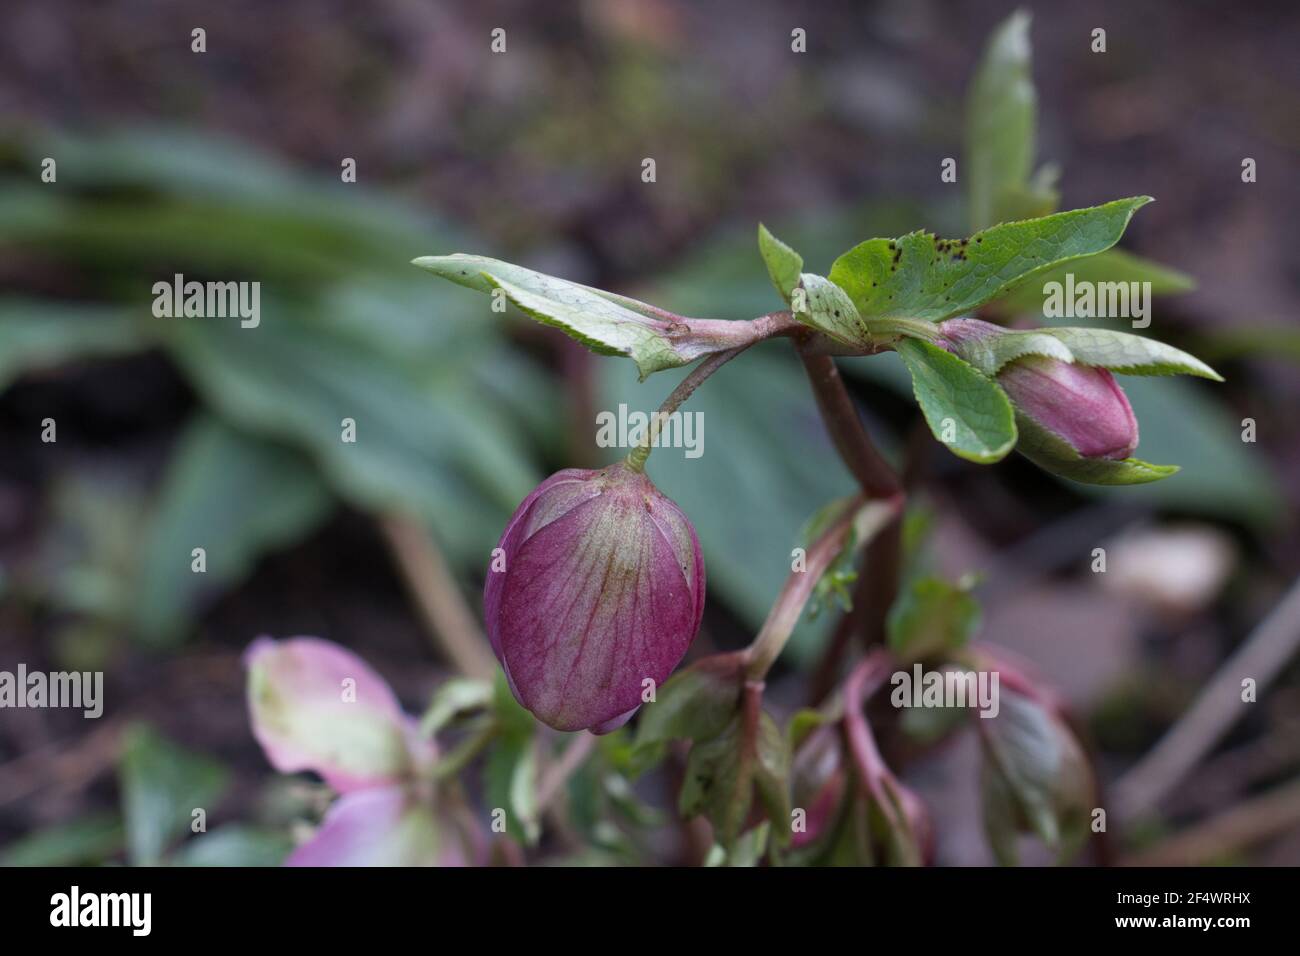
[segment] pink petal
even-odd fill
[[[402,786],[359,791],[342,796],[332,805],[314,836],[292,852],[283,865],[313,867],[354,866],[465,866],[464,854],[453,832],[442,833],[432,807],[416,798]]]
[[[389,784],[409,776],[416,766],[433,758],[432,746],[417,739],[412,721],[405,715],[387,683],[359,657],[335,643],[311,637],[292,638],[277,642],[263,636],[250,645],[244,658],[248,673],[248,699],[252,731],[272,764],[280,772],[316,771],[339,793]]]

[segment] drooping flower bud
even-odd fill
[[[1000,676],[1000,703],[997,717],[976,721],[984,754],[981,773],[981,799],[986,833],[999,863],[1014,864],[1018,861],[1017,833],[1034,833],[1064,862],[1070,859],[1087,840],[1097,799],[1095,777],[1086,753],[1066,719],[1063,706],[1056,694],[1034,678],[1006,651],[979,644],[973,648],[980,669],[996,671]]]
[[[791,798],[794,809],[803,811],[802,825],[793,828],[792,847],[797,849],[814,844],[825,835],[836,822],[849,781],[843,760],[840,726],[829,722],[813,730],[794,755],[791,770]]]
[[[488,574],[483,598],[488,636],[517,700],[541,720],[558,730],[606,732],[624,723],[641,704],[645,687],[661,685],[680,661],[699,628],[705,599],[705,572],[699,544],[690,520],[642,472],[620,463],[598,470],[565,469],[542,482],[519,506],[503,533]]]
[[[1017,447],[1032,460],[1052,471],[1063,457],[1122,460],[1129,457],[1138,446],[1138,424],[1127,397],[1109,370],[1038,355],[1025,355],[1004,365],[995,376],[1015,407],[1023,441]],[[951,319],[939,324],[939,345],[965,358],[972,348],[982,347],[990,339],[1007,333],[1000,326],[974,319]]]

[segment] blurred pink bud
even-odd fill
[[[640,472],[620,463],[598,470],[567,469],[549,477],[525,498],[508,524],[488,574],[484,595],[486,629],[516,698],[541,721],[559,730],[607,732],[625,722],[642,702],[646,679],[660,686],[682,658],[698,630],[705,600],[705,572],[699,544],[690,520]]]
[[[401,785],[364,790],[344,795],[331,806],[313,837],[294,850],[285,862],[286,866],[324,867],[343,866],[464,866],[469,864],[465,846],[456,827],[451,821],[440,819],[432,812],[429,804]]]
[[[822,725],[812,732],[794,755],[791,768],[791,794],[793,807],[805,809],[806,817],[803,828],[793,831],[792,846],[797,849],[814,843],[823,836],[836,821],[848,786],[848,776],[843,763],[841,732],[838,723]]]
[[[997,378],[1018,412],[1065,442],[1083,458],[1123,459],[1129,457],[1138,445],[1138,423],[1126,396],[1110,371],[1102,368],[1069,363],[1047,357],[1030,355],[1011,361],[999,371]],[[1005,333],[1002,327],[976,319],[952,319],[939,324],[940,345],[960,356],[965,346]]]
[[[339,794],[406,780],[435,757],[433,745],[418,738],[413,721],[404,713],[387,683],[363,660],[337,644],[308,636],[277,641],[261,636],[245,651],[244,659],[248,672],[248,699],[252,731],[272,764],[280,772],[315,771]]]

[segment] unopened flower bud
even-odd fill
[[[1087,459],[1127,459],[1138,446],[1138,424],[1127,397],[1109,370],[1030,354],[1010,361],[995,376],[1015,407],[1022,434],[1021,452],[1049,469],[1060,451],[1054,452],[1052,439],[1062,442],[1079,457]],[[939,345],[960,356],[970,348],[1006,332],[999,326],[976,319],[952,319],[939,324]]]
[[[542,721],[558,730],[606,732],[624,723],[642,703],[645,688],[661,685],[681,660],[699,628],[705,599],[704,564],[695,531],[683,512],[640,471],[621,463],[597,470],[565,469],[542,482],[519,506],[500,539],[498,559],[489,571],[484,596],[486,630],[517,700]]]

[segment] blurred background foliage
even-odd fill
[[[594,359],[564,339],[410,267],[413,256],[461,251],[495,255],[701,317],[746,318],[779,308],[754,246],[754,223],[764,220],[817,271],[858,240],[925,227],[950,236],[970,231],[959,188],[939,182],[940,159],[962,154],[965,87],[988,31],[1011,10],[1005,3],[829,3],[796,13],[783,3],[590,2],[555,10],[521,3],[195,3],[90,5],[57,0],[18,6],[0,48],[0,665],[106,670],[107,715],[95,730],[64,712],[6,712],[0,733],[0,862],[274,862],[288,845],[289,823],[320,807],[313,787],[270,778],[245,726],[238,653],[256,634],[318,633],[370,657],[417,711],[443,673],[372,519],[408,514],[431,529],[473,605],[489,552],[514,505],[550,470],[607,460],[593,445],[596,409],[653,409],[680,373],[638,382],[630,363]],[[1165,3],[1139,13],[1116,1],[1085,12],[1045,5],[1032,26],[1039,105],[1038,160],[1058,163],[1065,209],[1148,191],[1161,201],[1136,219],[1125,246],[1164,265],[1113,255],[1106,276],[1152,275],[1160,292],[1152,333],[1221,363],[1229,384],[1125,378],[1142,426],[1142,457],[1184,466],[1176,478],[1141,488],[1095,489],[1059,483],[1018,459],[981,470],[928,447],[894,356],[843,362],[873,437],[924,480],[939,570],[984,573],[985,631],[1033,658],[1092,721],[1104,768],[1122,767],[1146,748],[1300,569],[1292,519],[1300,496],[1294,303],[1299,269],[1290,232],[1295,213],[1296,81],[1286,30],[1258,11]],[[692,516],[705,550],[711,591],[699,652],[742,645],[764,617],[806,521],[823,502],[851,490],[787,345],[776,341],[727,366],[691,402],[707,423],[702,459],[662,450],[650,462],[654,480]],[[1159,574],[1104,583],[1087,571],[1095,544],[1175,526],[1195,528],[1211,541],[1204,590],[1171,609]],[[154,319],[151,286],[177,272],[189,280],[260,281],[262,321]],[[836,615],[804,621],[774,694],[796,705]],[[1298,694],[1293,680],[1240,731],[1243,748],[1276,740]],[[954,806],[940,861],[982,860],[960,823],[978,812]],[[189,821],[168,814],[201,799],[214,808],[213,832],[177,847]],[[1297,767],[1295,750],[1216,798],[1222,804]],[[947,791],[960,748],[921,767],[919,787]],[[577,779],[573,800],[589,810],[601,780]],[[1095,23],[1108,26],[1109,53],[1088,52]],[[509,52],[489,54],[488,32],[505,25]],[[1244,155],[1258,159],[1259,183],[1240,183]],[[189,52],[192,26],[207,29],[208,53]],[[808,54],[790,53],[792,27],[808,30]],[[668,844],[617,852],[670,858],[676,844]],[[1258,420],[1258,443],[1241,442],[1242,418]],[[206,548],[207,573],[191,573],[191,548]],[[1001,312],[1020,316],[1034,303],[1011,295]],[[358,183],[339,180],[343,157],[357,160]],[[40,181],[42,158],[57,159],[57,183]],[[357,444],[339,442],[343,419],[356,420]],[[57,443],[39,441],[44,418],[57,421]],[[657,182],[640,181],[645,156],[656,158]],[[1294,832],[1276,858],[1300,859]]]

